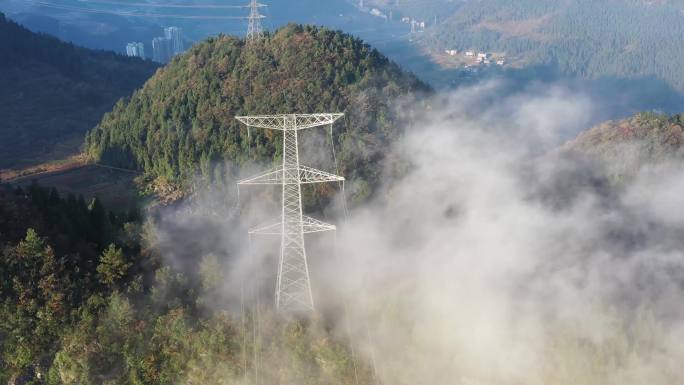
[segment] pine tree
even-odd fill
[[[114,244],[110,244],[108,248],[103,253],[100,259],[100,262],[97,267],[98,276],[101,283],[109,287],[113,287],[124,277],[125,277],[132,263],[127,262],[121,249],[117,248]]]

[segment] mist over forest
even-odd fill
[[[166,3],[98,0],[55,2],[7,0],[0,5],[0,121],[0,385],[265,385],[424,385],[441,384],[468,385],[668,385],[684,383],[684,306],[684,93],[679,69],[684,3],[678,0],[652,2],[633,0],[588,1],[344,0],[228,4],[197,0]],[[165,64],[125,51],[126,44],[163,35],[174,25],[185,47]],[[246,13],[265,30],[248,35]]]

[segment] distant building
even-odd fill
[[[420,22],[414,19],[411,19],[410,23],[411,27],[411,32],[414,33],[420,31],[424,31],[425,27],[425,22]]]
[[[383,12],[376,8],[373,8],[370,12],[371,15],[382,18],[387,19],[387,14],[386,16]]]
[[[411,18],[409,17],[402,17],[401,21],[404,23],[411,23]]]
[[[499,60],[497,60],[496,63],[497,65],[502,66],[505,64],[505,60],[501,59]]]
[[[465,56],[472,57],[474,56],[474,52],[472,51],[466,51],[465,54]]]
[[[488,55],[485,53],[478,53],[477,57],[479,58],[477,59],[483,59],[481,60],[487,59]]]
[[[171,40],[164,37],[157,37],[152,40],[153,60],[159,63],[166,63],[170,60],[173,55],[173,50]]]
[[[450,56],[456,56],[458,54],[458,50],[453,49],[447,50],[445,50],[445,53]]]
[[[153,60],[160,63],[168,63],[174,56],[183,52],[184,48],[182,33],[181,29],[177,27],[166,27],[164,30],[164,37],[157,37],[152,40]]]
[[[144,45],[142,42],[131,42],[127,44],[126,48],[126,52],[127,56],[132,57],[139,57],[143,59],[145,59]]]
[[[180,28],[171,26],[173,27],[168,27],[164,28],[164,32],[165,38],[170,40],[171,44],[172,56],[182,53],[184,50],[182,31]]]

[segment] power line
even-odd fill
[[[127,17],[138,17],[161,18],[190,19],[215,20],[240,20],[247,19],[247,17],[241,16],[200,15],[165,14],[155,13],[144,13],[120,11],[87,8],[65,5],[55,4],[43,1],[33,0],[23,0],[24,2],[48,8],[61,10],[95,14],[103,14]]]
[[[178,4],[146,3],[141,3],[101,0],[77,0],[77,2],[107,5],[114,5],[138,7],[161,8],[205,9],[240,9],[249,8],[249,5],[226,5],[204,4],[194,4],[190,5]]]

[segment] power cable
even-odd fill
[[[209,15],[191,15],[173,14],[151,13],[145,13],[122,11],[95,9],[80,7],[56,4],[48,2],[35,0],[21,0],[23,2],[47,8],[60,10],[94,14],[98,14],[113,15],[127,17],[169,18],[182,19],[213,20],[242,20],[246,18],[242,16],[231,16]]]
[[[378,385],[377,366],[373,344],[373,339],[368,322],[367,318],[364,316],[364,324],[368,340],[369,340],[371,364],[374,384]],[[343,180],[339,182],[341,186],[342,204],[345,224],[348,224],[350,218],[350,214],[347,202],[345,187],[345,181]],[[332,151],[336,172],[339,176],[339,166],[336,155],[334,139],[332,133],[332,124],[330,127],[330,134]],[[353,343],[351,340],[351,332],[349,328],[348,331],[351,347],[352,358],[355,362],[354,355]],[[344,310],[348,319],[348,310],[346,301],[343,298]],[[365,282],[362,277],[361,287],[363,292],[366,292],[365,287]],[[335,233],[335,244],[336,246],[337,236]],[[358,384],[358,376],[356,379]],[[345,117],[345,123],[346,121],[346,115]]]
[[[254,385],[259,385],[259,378],[260,358],[259,353],[261,337],[260,324],[260,305],[258,285],[260,267],[256,266],[255,259],[252,250],[252,235],[249,233],[248,250],[249,256],[253,269],[253,274],[255,275],[254,284],[252,285],[253,293],[255,300],[255,308],[253,312],[253,351],[254,381]]]
[[[163,8],[171,8],[194,9],[240,9],[249,8],[249,5],[227,5],[205,4],[194,4],[190,5],[184,4],[174,4],[152,3],[127,2],[103,0],[77,0],[78,2],[83,3],[110,5],[114,5],[136,7]]]

